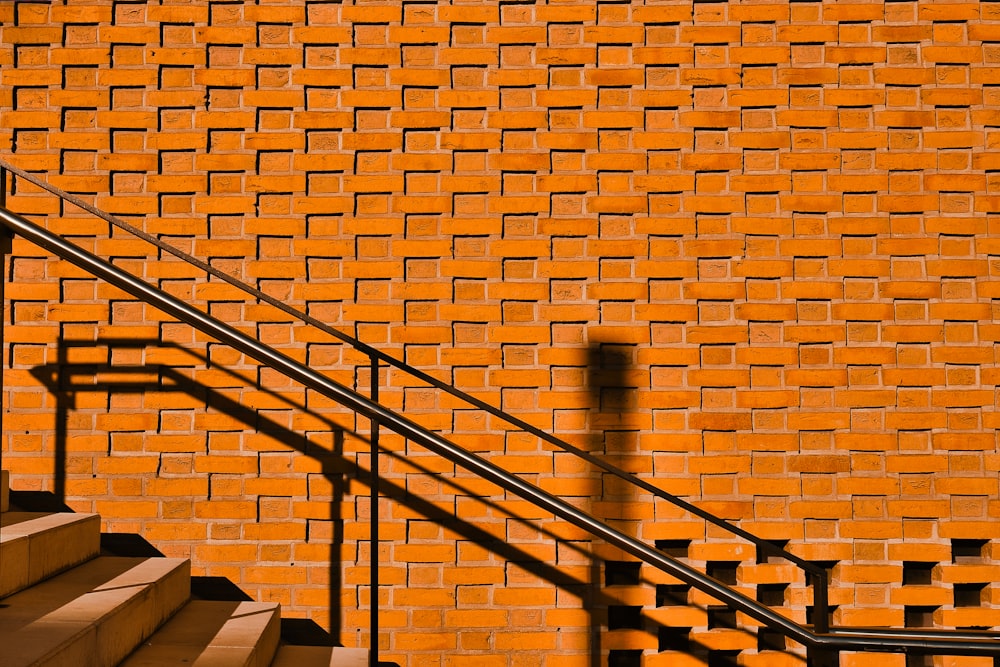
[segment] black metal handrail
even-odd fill
[[[182,260],[242,291],[346,343],[369,357],[376,378],[379,361],[451,395],[591,464],[703,520],[755,545],[758,553],[783,558],[807,572],[813,583],[813,626],[822,632],[829,628],[829,576],[826,570],[703,509],[623,469],[561,439],[460,389],[335,328],[316,318],[283,302],[194,256],[179,249],[113,215],[99,209],[71,194],[0,158],[0,189],[6,193],[5,170],[31,183]]]
[[[451,442],[442,436],[327,377],[94,255],[5,208],[0,208],[0,223],[12,232],[204,333],[226,344],[269,367],[440,455],[508,491],[634,556],[644,562],[706,593],[768,627],[804,645],[821,656],[844,650],[991,656],[1000,657],[1000,633],[936,630],[891,630],[852,628],[836,628],[824,633],[802,625],[695,569],[613,528],[609,525]]]

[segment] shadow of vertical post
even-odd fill
[[[53,492],[58,503],[65,505],[68,446],[68,421],[70,412],[75,408],[75,393],[65,388],[71,384],[72,380],[64,375],[64,371],[68,366],[68,352],[61,326],[58,340],[56,389],[55,393],[56,405],[54,468],[54,485]]]
[[[634,363],[634,346],[612,342],[592,341],[587,349],[587,382],[592,408],[589,423],[591,437],[598,454],[613,459],[627,455],[629,425],[625,415],[636,408],[636,387],[630,385],[629,372]],[[595,498],[596,510],[593,515],[606,521],[625,517],[625,508],[621,498],[612,501],[602,473],[598,473],[600,496]],[[591,667],[599,667],[603,649],[601,616],[591,611],[592,652]],[[603,587],[601,559],[594,557],[591,567],[591,582],[594,599],[610,599],[601,593]],[[608,650],[608,667],[638,667],[633,651],[615,652]],[[611,604],[607,603],[604,610],[604,626],[610,628]]]
[[[344,501],[346,483],[344,471],[335,470],[326,473],[326,477],[331,484],[332,490],[331,507],[332,529],[329,562],[330,573],[329,582],[329,601],[328,605],[329,621],[329,631],[335,645],[343,645],[341,633],[342,627],[342,604],[341,595],[343,583],[342,566],[342,548],[344,544],[344,522],[340,512]],[[331,461],[344,459],[344,435],[342,431],[335,431],[330,456]]]

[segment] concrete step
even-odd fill
[[[0,564],[0,599],[13,594],[68,568],[96,557],[100,550],[100,516],[93,514],[18,512],[13,511],[0,514]]]
[[[10,504],[9,476],[5,470],[0,477],[0,627],[0,664],[4,667],[163,667],[184,664],[204,667],[368,667],[368,650],[358,649],[280,645],[281,630],[280,604],[237,601],[226,602],[190,600],[190,562],[183,559],[101,556],[101,518],[95,514],[25,511]]]
[[[195,601],[186,605],[135,652],[122,663],[119,667],[165,667],[175,665],[194,665],[198,667],[267,667],[276,653],[280,637],[280,605],[276,603]]]
[[[185,559],[99,557],[6,598],[0,606],[0,644],[3,648],[4,667],[105,667],[118,664],[183,605],[189,596],[190,564]]]
[[[368,667],[369,651],[365,649],[334,647],[320,647],[283,645],[279,649],[271,667]]]

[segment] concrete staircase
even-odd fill
[[[110,556],[101,554],[100,517],[96,514],[29,512],[11,506],[7,471],[0,475],[0,650],[4,667],[161,667],[183,665],[209,667],[367,667],[368,650],[282,644],[280,640],[280,604],[272,603],[191,600],[190,561],[175,558]]]

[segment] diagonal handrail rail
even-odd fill
[[[616,529],[570,504],[473,453],[467,451],[438,434],[312,369],[68,241],[19,215],[0,206],[0,223],[10,231],[145,302],[317,392],[417,443],[568,522],[729,605],[773,630],[821,654],[846,650],[1000,657],[1000,633],[955,630],[839,628],[822,631],[797,623],[748,596]]]
[[[786,559],[810,574],[814,584],[814,626],[824,629],[828,626],[828,598],[829,576],[826,570],[703,509],[637,476],[511,414],[331,326],[324,322],[266,293],[190,254],[179,249],[111,214],[107,213],[6,160],[0,159],[0,189],[6,194],[6,179],[2,177],[2,171],[6,170],[97,217],[196,267],[238,289],[340,340],[373,359],[377,359],[508,423],[603,470],[716,526],[755,545],[763,553]]]

